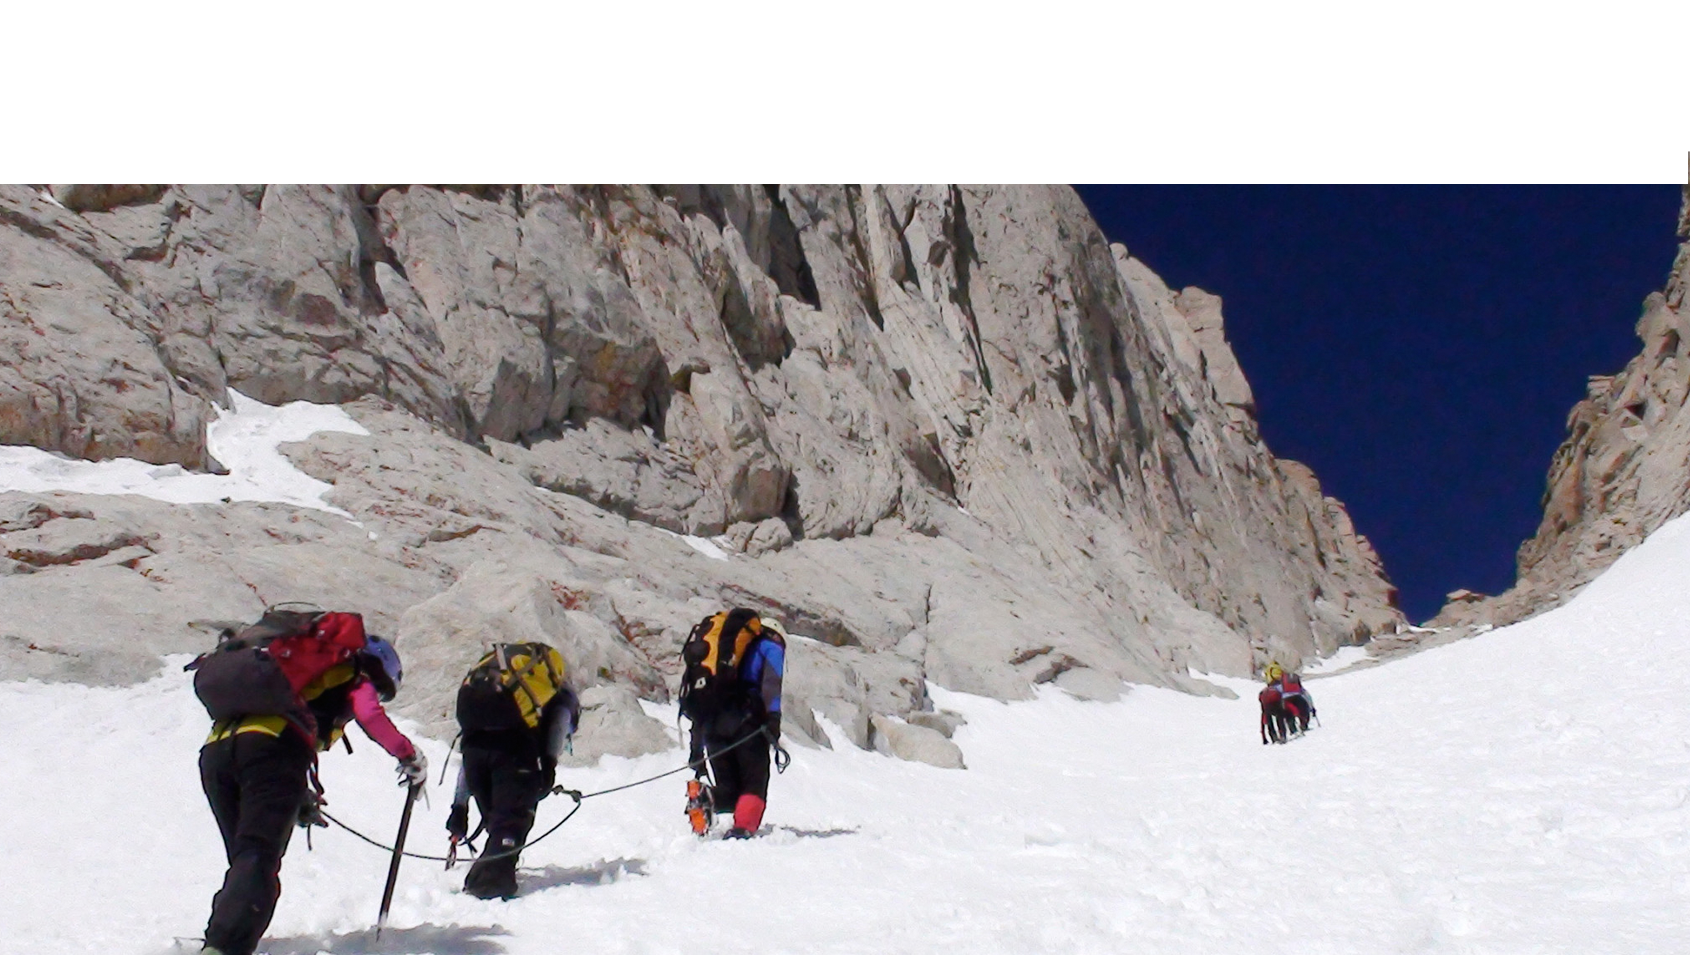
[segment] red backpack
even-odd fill
[[[1287,672],[1283,676],[1281,682],[1281,689],[1284,694],[1294,694],[1302,692],[1302,687],[1299,675]]]
[[[226,632],[218,647],[191,662],[185,669],[194,671],[194,690],[211,717],[219,721],[255,716],[280,716],[287,719],[311,742],[316,742],[317,724],[302,691],[336,665],[349,661],[367,643],[361,617],[356,613],[330,612],[293,605],[278,605],[267,610],[258,622],[235,633]]]

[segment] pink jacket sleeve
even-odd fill
[[[351,699],[354,718],[367,734],[396,759],[407,759],[415,753],[414,745],[394,725],[382,707],[375,687],[366,680],[361,682],[352,692]]]

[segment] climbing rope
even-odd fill
[[[629,783],[587,793],[558,786],[551,790],[550,794],[567,795],[575,802],[570,811],[554,825],[539,836],[526,842],[522,846],[496,853],[476,855],[472,861],[492,860],[516,855],[537,844],[557,831],[579,811],[583,800],[627,790],[687,771],[701,768],[706,765],[707,757],[702,757],[677,768]],[[346,824],[327,812],[319,810],[324,819],[366,843],[391,853],[395,851],[394,847],[369,836]],[[721,756],[757,738],[767,738],[764,729],[760,728],[711,755]],[[419,860],[450,863],[457,861],[455,856],[444,856],[404,851],[400,855]]]

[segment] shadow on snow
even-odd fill
[[[788,826],[774,827],[775,831],[788,833],[799,838],[830,838],[858,833],[859,829],[855,827],[849,828],[833,828],[820,830],[810,829],[804,829]]]
[[[259,945],[259,951],[272,955],[395,955],[503,955],[507,949],[493,936],[507,936],[509,932],[497,926],[440,926],[424,924],[408,928],[385,927],[378,939],[374,928],[341,934],[307,935],[269,939]]]
[[[519,883],[522,895],[563,886],[587,886],[611,884],[629,876],[638,877],[647,875],[647,862],[642,859],[619,858],[612,860],[603,860],[584,866],[569,867],[554,865],[519,871]]]

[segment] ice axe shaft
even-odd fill
[[[419,787],[414,785],[407,787],[407,794],[381,901],[376,928],[376,937],[378,938],[387,921],[400,867],[403,857],[403,851]]]

